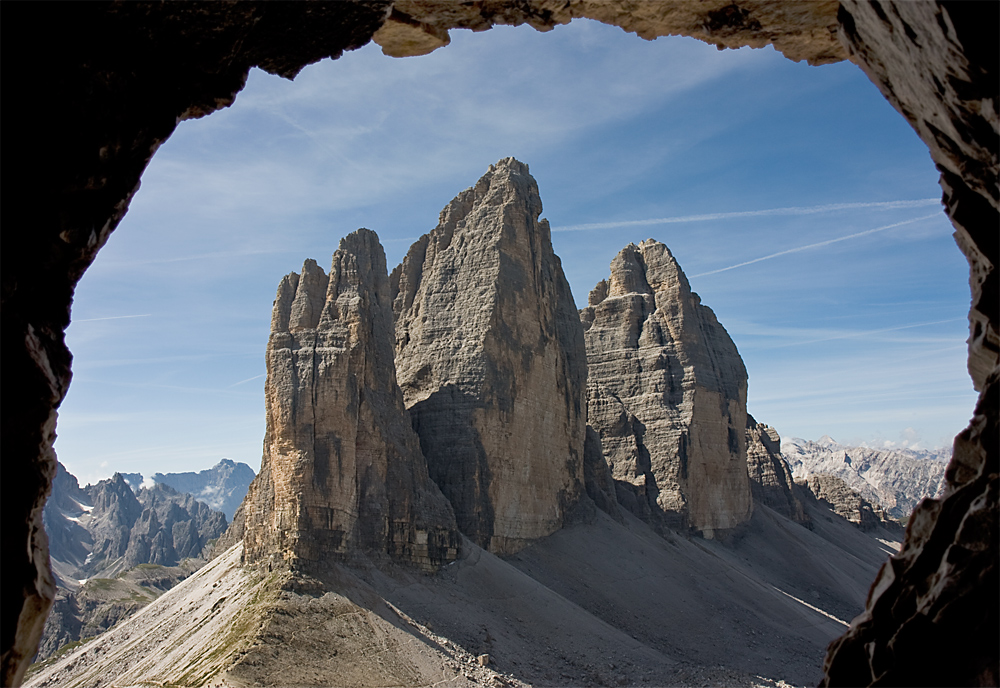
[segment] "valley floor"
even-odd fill
[[[814,530],[809,530],[758,504],[751,523],[723,541],[673,535],[665,539],[628,515],[622,525],[598,510],[508,559],[500,559],[466,541],[462,558],[431,577],[382,562],[334,566],[320,579],[240,567],[241,545],[232,549],[125,622],[83,646],[34,669],[27,686],[230,685],[433,686],[777,686],[817,684],[826,647],[863,608],[868,586],[892,549],[892,533],[865,533],[824,509],[811,507]]]

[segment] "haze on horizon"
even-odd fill
[[[293,83],[255,70],[233,107],[181,125],[155,156],[127,215],[77,289],[68,341],[74,356],[74,379],[59,415],[57,456],[85,484],[118,472],[162,473],[203,470],[225,456],[258,468],[264,431],[264,354],[274,293],[280,278],[313,257],[326,269],[341,237],[363,225],[378,232],[392,268],[415,239],[435,226],[440,209],[503,156],[530,164],[578,307],[624,245],[651,237],[667,244],[698,292],[736,342],[750,375],[748,411],[786,436],[929,447],[947,445],[970,418],[976,398],[966,371],[968,268],[940,206],[937,174],[926,148],[857,67],[846,63],[815,67],[790,62],[771,49],[722,51],[690,39],[662,38],[648,43],[613,27],[579,19],[544,35],[525,27],[498,27],[481,34],[453,30],[451,45],[428,56],[398,60],[382,56],[376,44],[306,68]]]

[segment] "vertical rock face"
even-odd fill
[[[536,184],[524,164],[507,157],[492,167],[474,186],[462,192],[442,211],[438,226],[414,244],[391,276],[395,322],[397,375],[433,479],[453,504],[460,529],[479,544],[497,553],[513,553],[530,541],[556,531],[583,490],[583,460],[586,423],[585,392],[587,370],[582,332],[569,286],[551,246],[548,222],[538,219],[542,208]]]
[[[591,293],[588,306],[579,313],[584,326],[589,367],[588,396],[589,422],[599,434],[623,504],[639,515],[670,527],[689,527],[710,534],[716,529],[729,529],[749,519],[753,507],[746,467],[746,411],[747,373],[734,344],[709,308],[703,306],[666,246],[651,239],[623,249],[611,263],[611,279],[600,282]]]
[[[262,465],[243,506],[243,538],[248,562],[276,556],[295,566],[306,566],[362,550],[383,552],[431,569],[457,556],[458,537],[451,508],[428,477],[417,439],[410,426],[393,368],[393,322],[384,253],[375,234],[363,228],[343,239],[334,256],[329,277],[311,259],[305,262],[301,275],[289,274],[279,284],[267,353],[266,413],[267,427]]]
[[[765,505],[779,513],[800,523],[808,522],[803,505],[794,495],[794,482],[790,467],[781,454],[781,438],[774,428],[757,422],[751,415],[747,414],[746,436],[747,452],[747,467],[753,499],[757,502]]]

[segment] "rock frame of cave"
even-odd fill
[[[348,2],[268,3],[82,3],[74,5],[6,4],[5,28],[18,33],[20,49],[4,68],[8,141],[0,304],[5,376],[2,392],[2,601],[0,619],[3,685],[19,685],[35,651],[55,591],[41,516],[55,470],[56,411],[70,384],[72,359],[64,340],[75,285],[124,215],[147,163],[179,123],[231,105],[253,66],[291,79],[306,65],[376,41],[390,57],[418,56],[446,45],[450,29],[486,30],[496,24],[529,24],[541,32],[580,16],[615,25],[646,39],[667,35],[690,36],[725,48],[773,46],[788,58],[818,64],[848,59],[859,66],[922,138],[941,174],[942,201],[970,267],[969,373],[980,396],[969,426],[957,436],[942,498],[923,502],[912,515],[902,551],[886,563],[872,587],[865,611],[829,649],[823,685],[996,685],[1000,682],[998,477],[1000,384],[1000,239],[998,48],[996,34],[1000,4],[987,2],[824,0],[683,0],[637,3],[624,0],[356,0]]]

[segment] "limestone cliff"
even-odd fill
[[[837,476],[824,474],[810,475],[806,482],[800,484],[809,490],[816,499],[826,504],[836,513],[863,530],[871,530],[881,525],[898,528],[898,524],[889,517],[880,505],[871,503]]]
[[[526,165],[508,157],[495,164],[473,187],[462,192],[442,210],[438,226],[415,243],[391,277],[396,323],[396,362],[398,378],[432,476],[454,506],[459,528],[480,545],[498,553],[509,553],[562,527],[566,513],[583,492],[584,470],[586,358],[582,333],[570,289],[551,246],[548,222],[539,218],[542,208],[537,186]]]
[[[755,502],[763,504],[791,519],[804,524],[810,522],[802,503],[794,494],[794,481],[790,466],[781,453],[781,438],[774,428],[757,422],[751,415],[747,414],[746,438],[747,448],[747,467],[752,494]]]
[[[714,530],[732,528],[749,519],[753,508],[746,466],[746,409],[747,373],[735,346],[710,309],[702,305],[667,247],[652,239],[625,247],[612,262],[610,279],[601,281],[590,294],[589,306],[580,311],[585,333],[589,369],[588,392],[589,422],[599,434],[623,504],[645,519],[670,527],[688,527],[711,535]]]
[[[409,423],[393,368],[393,321],[384,252],[374,232],[362,228],[343,239],[334,255],[329,276],[312,260],[306,260],[301,275],[292,273],[281,280],[274,305],[271,332],[266,354],[267,372],[265,395],[267,426],[261,470],[242,507],[242,528],[247,562],[272,558],[303,567],[363,550],[389,554],[429,569],[456,558],[459,538],[450,506],[428,477],[418,440]]]

